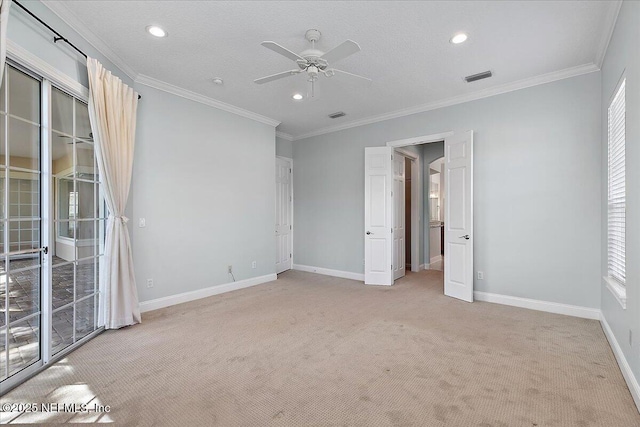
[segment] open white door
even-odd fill
[[[406,275],[406,269],[405,238],[406,231],[405,224],[406,221],[405,216],[405,157],[397,153],[393,154],[393,178],[394,182],[393,197],[394,209],[393,224],[393,277],[394,281]]]
[[[365,151],[365,228],[364,232],[365,256],[365,284],[376,285],[393,285],[392,261],[393,249],[392,229],[393,225],[393,204],[392,200],[393,182],[393,170],[392,166],[393,148],[389,147],[367,147]]]
[[[292,268],[292,184],[291,180],[292,170],[292,166],[291,161],[280,158],[276,158],[276,222],[275,226],[276,242],[276,273],[278,274]]]
[[[446,182],[445,211],[444,289],[445,295],[471,302],[473,302],[473,139],[473,131],[461,132],[445,139],[445,178]]]

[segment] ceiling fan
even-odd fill
[[[262,84],[283,78],[303,73],[307,73],[307,79],[311,84],[311,93],[314,97],[314,85],[321,73],[328,78],[338,75],[351,78],[355,81],[358,81],[369,84],[373,81],[368,78],[330,67],[329,65],[334,63],[360,51],[360,46],[355,42],[351,40],[347,40],[338,46],[326,52],[324,52],[315,48],[315,43],[320,40],[321,34],[319,30],[311,29],[305,33],[305,38],[312,44],[311,48],[297,54],[286,48],[272,41],[263,41],[261,45],[296,62],[298,68],[291,70],[267,76],[254,80],[255,83]]]

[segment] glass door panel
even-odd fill
[[[98,265],[100,258],[98,238],[104,234],[98,231],[102,203],[87,105],[79,100],[56,88],[52,88],[52,137],[54,205],[55,245],[53,249],[52,288],[53,321],[52,326],[52,354],[61,351],[95,331],[98,327],[96,314],[99,300]]]
[[[13,67],[7,67],[4,78],[0,116],[0,232],[1,248],[0,255],[0,341],[0,380],[6,379],[41,360],[42,274],[40,187],[41,175],[41,123],[40,119],[41,103],[41,81]]]

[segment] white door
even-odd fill
[[[292,165],[290,160],[276,158],[276,223],[275,227],[276,239],[276,274],[291,269],[292,265],[292,190]]]
[[[394,205],[393,226],[393,279],[395,280],[405,276],[406,263],[405,248],[405,161],[405,157],[397,153],[394,153],[393,160],[394,180],[393,201]]]
[[[471,302],[473,301],[473,158],[473,131],[468,131],[456,134],[445,139],[445,183],[446,181],[445,211],[444,290],[445,295]]]
[[[393,170],[392,165],[393,151],[392,147],[367,147],[365,151],[365,228],[364,232],[365,256],[365,284],[376,285],[393,285],[392,261],[393,249],[392,229],[393,225],[393,207],[392,202],[393,180]]]

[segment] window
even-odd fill
[[[623,79],[616,91],[608,109],[608,248],[608,283],[613,282],[614,287],[624,287],[626,279],[625,272],[626,265],[625,260],[626,191],[625,172],[625,84],[627,80]],[[621,294],[622,289],[616,291]]]

